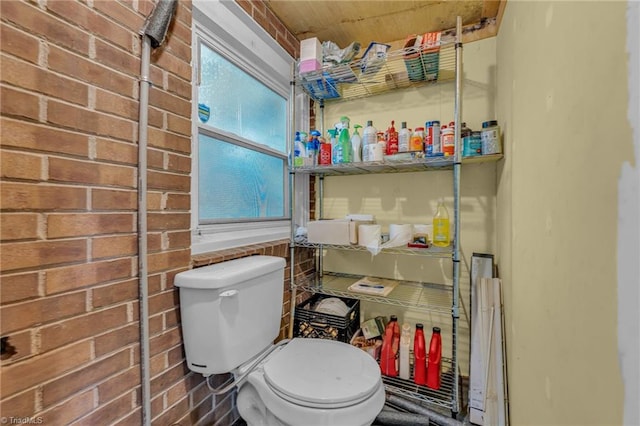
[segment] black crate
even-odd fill
[[[350,309],[344,317],[311,310],[318,301],[333,296],[328,296],[320,294],[314,294],[312,297],[296,306],[294,318],[294,333],[296,337],[319,338],[339,341],[349,343],[351,338],[359,328],[360,324],[360,300],[348,298],[339,297]]]

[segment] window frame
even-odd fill
[[[295,60],[235,2],[229,1],[193,0],[192,40],[193,71],[192,98],[192,182],[191,201],[192,255],[217,250],[289,238],[291,233],[291,205],[288,169],[288,159],[291,149],[291,118],[288,112],[286,118],[286,130],[285,153],[267,146],[254,143],[243,138],[206,125],[198,120],[198,90],[200,82],[200,52],[203,44],[217,53],[262,83],[285,99],[287,113],[292,102],[290,84],[292,67]],[[280,218],[260,218],[243,220],[206,221],[212,223],[199,223],[199,138],[201,134],[283,159],[284,216]],[[261,51],[260,57],[245,46]]]

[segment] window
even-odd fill
[[[192,218],[194,233],[193,253],[244,245],[288,237],[290,232],[289,186],[287,168],[289,123],[288,118],[290,90],[289,86],[292,58],[233,1],[204,1],[194,0],[194,58],[193,127]]]

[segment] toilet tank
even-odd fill
[[[183,338],[188,366],[191,370],[206,375],[217,374],[229,372],[252,358],[273,343],[279,332],[282,310],[285,260],[279,257],[267,256],[251,256],[194,269],[177,274],[174,283],[179,289]]]

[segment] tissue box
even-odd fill
[[[305,61],[310,60],[316,61],[320,64],[322,64],[323,58],[323,54],[322,45],[317,37],[305,39],[300,41],[300,61],[301,63]]]
[[[372,221],[365,221],[342,219],[327,220],[311,221],[307,224],[308,236],[308,243],[323,244],[344,245],[357,244],[358,240],[358,225],[372,223]]]

